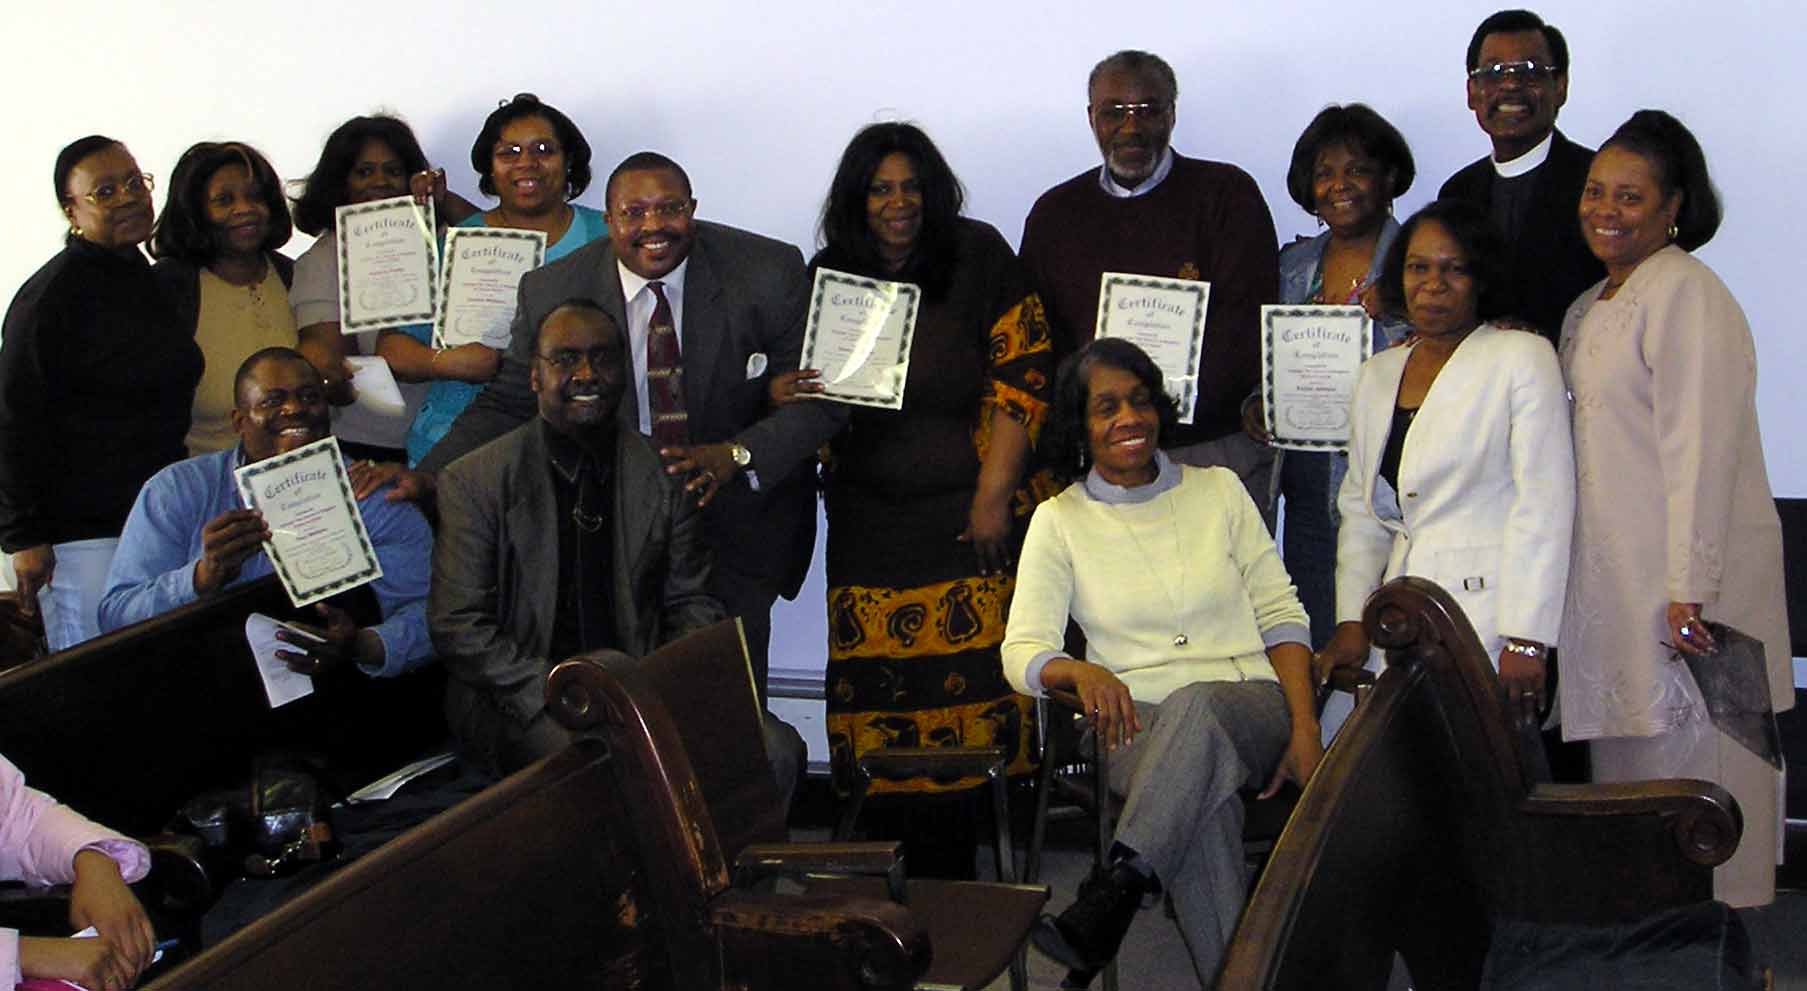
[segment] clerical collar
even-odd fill
[[[1087,475],[1083,483],[1087,494],[1097,501],[1114,505],[1143,503],[1154,499],[1177,486],[1181,479],[1181,472],[1163,451],[1157,450],[1155,454],[1157,477],[1148,484],[1132,487],[1119,486],[1104,479],[1094,467]]]
[[[1547,159],[1552,148],[1555,131],[1553,129],[1543,140],[1522,155],[1507,162],[1493,161],[1493,165],[1498,176],[1502,178],[1513,178],[1527,174],[1542,165]]]
[[[1173,153],[1170,146],[1165,148],[1154,170],[1149,177],[1133,188],[1125,187],[1117,182],[1109,170],[1108,162],[1100,168],[1100,185],[1107,194],[1116,198],[1135,198],[1153,191],[1171,172],[1173,160]]]

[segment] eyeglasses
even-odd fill
[[[1553,78],[1557,71],[1553,66],[1533,60],[1493,63],[1476,67],[1467,74],[1471,80],[1489,85],[1497,85],[1509,78],[1517,78],[1527,83],[1537,83],[1547,81]]]
[[[663,221],[676,220],[688,214],[694,208],[694,200],[670,200],[651,205],[635,204],[620,206],[614,211],[617,216],[633,224],[640,224],[650,217]]]
[[[1092,110],[1097,120],[1112,127],[1121,126],[1132,116],[1142,120],[1157,119],[1166,115],[1172,108],[1172,104],[1166,101],[1151,101],[1138,103],[1119,103],[1115,102],[1100,104]]]
[[[593,370],[600,370],[610,367],[617,359],[617,349],[600,346],[586,350],[574,349],[562,349],[546,354],[537,354],[538,358],[559,371],[572,372],[585,363]]]
[[[154,188],[154,175],[144,172],[140,172],[128,177],[118,184],[105,183],[86,193],[80,195],[95,206],[108,207],[124,200],[147,196]]]
[[[523,156],[530,155],[542,159],[554,157],[561,153],[559,146],[551,141],[540,140],[524,144],[510,143],[496,145],[492,153],[494,159],[506,163],[512,163],[520,160]]]

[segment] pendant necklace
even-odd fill
[[[1178,553],[1176,562],[1179,572],[1178,588],[1179,596],[1175,598],[1173,589],[1161,582],[1161,586],[1174,617],[1173,625],[1176,631],[1170,642],[1176,648],[1183,648],[1189,644],[1189,637],[1183,630],[1180,603],[1185,601],[1185,554]],[[1144,562],[1149,561],[1149,555],[1130,523],[1122,518],[1117,519],[1131,538]],[[1173,503],[1170,499],[1167,503],[1169,527],[1173,534],[1176,550],[1178,546],[1177,524]]]

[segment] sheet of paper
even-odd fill
[[[346,797],[345,804],[389,799],[410,781],[445,766],[456,759],[455,753],[446,752],[413,762],[357,790]]]
[[[523,274],[543,265],[548,237],[542,232],[508,228],[452,228],[447,231],[440,282],[441,305],[434,329],[434,347],[444,348],[479,342],[500,351],[510,345],[512,323],[518,300],[518,285]]]
[[[409,195],[337,207],[335,221],[342,332],[356,333],[431,321],[437,312],[438,254],[433,203],[417,204]]]
[[[321,638],[260,613],[253,613],[246,619],[245,630],[247,640],[252,650],[271,708],[277,708],[312,694],[314,687],[311,676],[293,671],[275,654],[279,650],[293,650],[292,646],[276,638],[276,632],[285,628],[312,641],[321,641]]]
[[[1123,338],[1139,346],[1162,372],[1165,388],[1178,404],[1179,423],[1192,424],[1196,405],[1205,322],[1211,286],[1209,282],[1164,278],[1128,273],[1107,272],[1102,274],[1095,336]]]
[[[1373,323],[1361,306],[1271,305],[1262,306],[1262,396],[1267,429],[1274,447],[1299,450],[1347,450],[1351,427],[1351,408],[1357,373],[1372,349]]]
[[[365,437],[405,434],[406,424],[401,422],[407,415],[406,402],[386,361],[378,356],[352,356],[346,359],[354,372],[352,383],[356,393],[356,401],[348,406],[333,408],[333,429],[335,434]]]
[[[383,573],[356,502],[336,438],[330,437],[238,469],[234,474],[245,506],[260,511],[273,537],[263,545],[293,603],[299,607],[379,578]]]
[[[820,267],[815,274],[805,331],[801,367],[819,369],[823,390],[817,398],[889,409],[902,409],[920,290],[914,284],[871,279]]]

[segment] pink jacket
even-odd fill
[[[33,884],[72,883],[74,856],[83,849],[96,849],[116,861],[126,882],[141,880],[149,870],[150,854],[142,844],[89,820],[40,791],[26,787],[22,772],[0,755],[0,880],[20,880]],[[11,989],[22,980],[18,959],[18,931],[0,927],[0,988]]]

